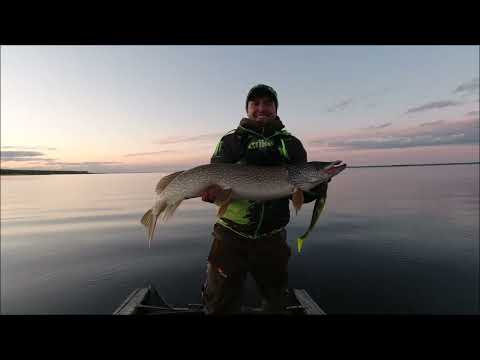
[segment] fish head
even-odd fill
[[[314,161],[301,164],[290,165],[287,167],[289,182],[296,187],[307,191],[326,181],[335,176],[345,169],[347,165],[342,163],[342,161],[338,160],[331,162],[324,162]]]
[[[318,172],[322,174],[326,173],[329,177],[330,178],[337,175],[347,167],[347,164],[343,163],[340,159],[332,162],[319,162],[313,161],[306,164],[311,164],[315,169]]]

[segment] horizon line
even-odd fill
[[[474,161],[472,162],[462,162],[440,163],[430,163],[408,164],[399,164],[377,165],[357,165],[347,166],[347,168],[368,168],[391,167],[400,167],[423,166],[439,166],[462,165],[471,165],[480,164],[480,161]],[[173,170],[153,171],[139,171],[101,172],[90,172],[87,170],[60,170],[38,169],[6,169],[4,168],[0,170],[15,171],[32,171],[51,172],[55,173],[66,172],[81,172],[89,174],[131,174],[154,173],[160,173],[167,172]],[[175,171],[179,171],[176,168]]]

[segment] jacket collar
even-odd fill
[[[246,130],[249,132],[253,132],[258,135],[265,137],[269,137],[273,135],[281,130],[285,127],[278,116],[274,120],[269,122],[265,124],[260,123],[254,120],[248,118],[244,118],[241,120],[238,128],[242,130]]]

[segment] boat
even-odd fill
[[[114,311],[113,315],[165,315],[169,314],[182,315],[205,315],[203,304],[188,304],[180,307],[169,304],[157,291],[151,283],[148,287],[134,289],[123,303]],[[305,289],[287,289],[287,303],[286,310],[287,314],[296,315],[327,315],[324,311],[312,298]],[[242,314],[263,314],[262,308],[254,308],[246,306],[242,307]]]

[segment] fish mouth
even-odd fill
[[[337,160],[333,162],[326,167],[325,166],[325,170],[331,169],[332,168],[336,166],[337,165],[341,164],[342,162],[341,160]]]
[[[342,164],[342,161],[338,160],[333,162],[329,165],[323,170],[331,176],[335,176],[336,175],[342,171],[347,167],[347,164]]]

